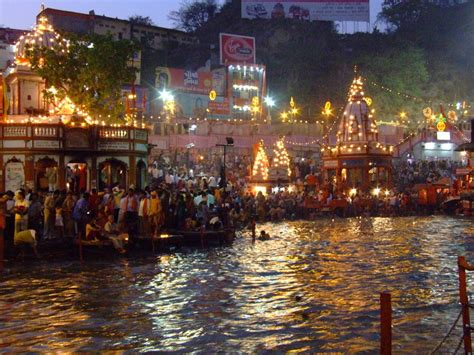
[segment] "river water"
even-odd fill
[[[394,350],[404,352],[426,352],[434,348],[447,331],[459,312],[457,284],[457,255],[464,255],[474,263],[474,220],[436,216],[429,217],[329,219],[312,222],[289,222],[259,225],[272,235],[272,240],[252,243],[247,232],[238,237],[232,246],[206,249],[182,249],[172,254],[138,258],[103,260],[87,260],[82,266],[77,262],[40,262],[12,266],[0,279],[0,352],[39,351],[88,351],[93,350],[233,352],[310,351],[375,352],[379,345],[379,291],[391,291],[394,311]],[[445,349],[454,349],[462,331],[458,326]]]

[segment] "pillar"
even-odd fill
[[[128,174],[128,182],[129,186],[133,184],[134,185],[136,186],[136,158],[135,154],[133,154],[129,156],[129,158],[130,164]]]
[[[5,191],[5,182],[4,171],[4,167],[3,154],[0,154],[0,191]]]
[[[97,190],[98,186],[98,173],[97,162],[97,158],[96,156],[92,156],[91,159],[91,176],[90,181],[91,185],[90,187],[91,189],[96,188]]]
[[[24,167],[25,177],[25,184],[28,188],[35,189],[37,188],[35,180],[35,171],[34,160],[34,156],[30,154],[26,154],[25,157]]]
[[[58,168],[58,187],[61,189],[66,189],[66,172],[64,155],[62,154],[59,155]]]

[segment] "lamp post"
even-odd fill
[[[234,141],[232,137],[226,137],[226,144],[216,144],[216,146],[224,148],[223,153],[223,164],[221,168],[221,174],[220,187],[223,188],[226,186],[226,151],[227,147],[231,147],[234,146]]]
[[[329,131],[328,127],[329,123],[329,118],[332,114],[331,104],[328,100],[325,104],[324,110],[322,112],[326,119],[325,120],[323,128],[323,136],[326,136],[327,141],[327,145],[329,145]]]
[[[268,108],[268,118],[269,124],[271,121],[271,108],[275,106],[275,101],[272,97],[268,96],[266,97],[265,97],[264,101]]]
[[[160,92],[160,98],[163,102],[163,108],[165,112],[167,120],[171,117],[169,116],[174,114],[174,105],[175,103],[173,94],[165,89],[164,90]]]

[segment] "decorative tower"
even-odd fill
[[[290,162],[289,155],[284,143],[284,136],[275,143],[273,163],[271,169],[271,170],[275,172],[277,178],[287,180],[291,174],[290,166]]]
[[[393,147],[389,147],[378,141],[378,131],[370,110],[371,99],[365,96],[363,89],[363,81],[362,77],[356,77],[352,82],[344,112],[340,120],[337,136],[337,145],[323,149],[323,169],[325,180],[334,184],[340,192],[353,193],[360,190],[364,192],[375,191],[380,192],[380,188],[390,189],[391,183],[392,159],[392,151]]]
[[[9,114],[14,115],[43,115],[48,113],[53,107],[49,99],[45,97],[44,92],[47,88],[47,83],[41,76],[31,70],[31,66],[27,54],[35,48],[46,48],[67,53],[69,44],[60,34],[55,32],[53,27],[49,24],[46,17],[40,17],[36,25],[33,30],[21,36],[14,47],[15,55],[15,60],[13,65],[6,70],[5,78],[5,82],[8,87],[10,107]]]
[[[261,140],[258,145],[258,147],[252,171],[252,180],[259,181],[264,181],[268,180],[268,176],[269,164],[267,155],[265,152],[263,140]]]

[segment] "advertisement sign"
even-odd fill
[[[209,95],[202,95],[180,92],[182,93],[176,93],[175,98],[176,108],[178,116],[198,118],[208,117],[223,118],[229,118],[230,114],[230,106],[228,98],[218,97],[213,101],[210,100]]]
[[[199,72],[191,70],[161,67],[157,67],[155,70],[155,87],[160,91],[166,88],[168,89],[181,91],[200,94],[204,94],[208,95],[212,87],[212,72]]]
[[[355,21],[370,22],[369,0],[295,0],[241,0],[242,5],[241,12],[242,18],[251,19],[277,19],[286,18],[310,21]]]
[[[157,67],[155,70],[155,88],[160,91],[166,88],[175,91],[180,91],[199,94],[209,94],[211,90],[215,90],[218,96],[224,96],[226,85],[225,72],[224,68],[211,71],[197,71],[164,67]]]
[[[220,33],[220,56],[221,64],[256,64],[255,37],[250,37],[238,35],[224,33]]]

